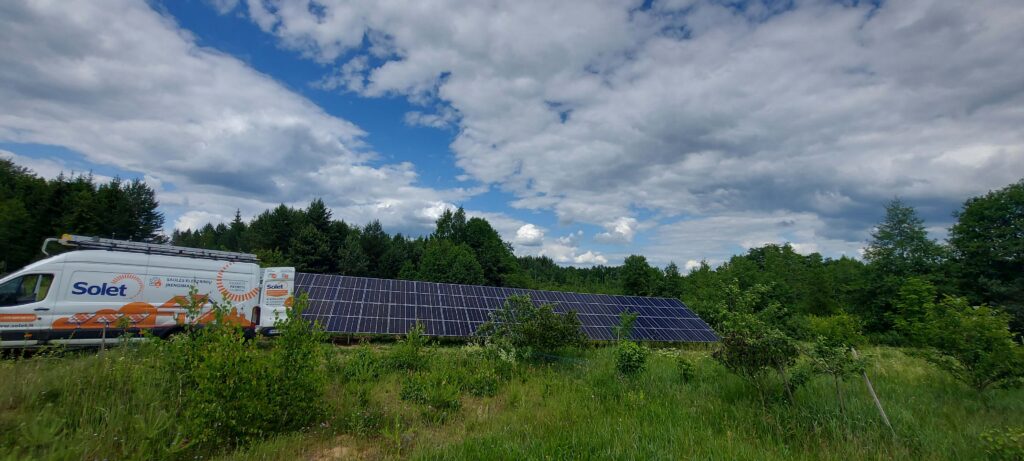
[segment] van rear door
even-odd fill
[[[291,307],[293,300],[293,294],[295,271],[293,267],[279,267],[275,268],[264,268],[261,286],[259,320],[257,326],[258,331],[268,335],[276,334],[275,324],[279,320],[284,320],[287,315],[287,309]]]

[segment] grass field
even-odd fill
[[[634,379],[621,378],[615,371],[613,348],[596,348],[548,363],[507,365],[486,359],[478,348],[458,346],[430,347],[415,372],[386,366],[392,345],[332,347],[329,367],[328,420],[301,432],[275,436],[228,453],[213,453],[215,459],[753,459],[987,459],[981,433],[1024,426],[1024,390],[993,390],[981,395],[956,382],[924,362],[893,348],[867,349],[870,359],[868,372],[896,430],[896,438],[883,426],[861,378],[844,383],[848,413],[841,417],[832,381],[821,376],[797,391],[793,404],[774,399],[763,402],[756,390],[713,361],[708,350],[662,349],[651,355],[646,372]],[[0,361],[0,451],[10,459],[193,459],[201,456],[187,451],[176,452],[174,410],[159,398],[162,388],[145,348],[124,348],[99,353],[83,352]],[[689,383],[682,380],[675,357],[681,354],[697,365],[697,373]]]

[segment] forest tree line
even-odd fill
[[[104,183],[98,183],[91,174],[60,174],[57,178],[46,180],[8,159],[0,158],[0,274],[12,271],[42,257],[40,249],[44,239],[68,233],[138,241],[163,242],[167,240],[163,232],[164,215],[159,211],[155,193],[143,180],[126,181],[116,178]]]
[[[988,305],[1010,315],[1014,332],[1024,332],[1024,180],[966,201],[957,212],[946,243],[929,238],[924,223],[913,208],[896,198],[886,205],[884,215],[869,239],[862,260],[848,257],[828,258],[816,253],[801,255],[789,245],[769,244],[735,256],[715,268],[705,263],[685,274],[674,262],[663,268],[653,267],[641,254],[628,257],[621,266],[562,267],[546,256],[515,256],[512,248],[484,218],[468,217],[463,209],[444,211],[431,235],[415,237],[387,233],[377,220],[361,226],[335,219],[322,199],[314,199],[305,209],[280,205],[245,221],[238,212],[232,222],[173,232],[169,240],[175,245],[256,253],[264,265],[290,265],[307,272],[599,293],[678,297],[709,321],[738,304],[754,290],[762,304],[783,306],[785,322],[796,332],[800,323],[837,315],[852,315],[877,342],[907,343],[908,326],[923,307],[953,296],[973,305]],[[74,175],[45,180],[7,160],[0,160],[0,265],[0,271],[11,271],[41,256],[38,248],[44,238],[70,233],[155,242],[167,240],[161,233],[164,221],[153,192],[144,182],[113,180],[99,185],[90,175]]]

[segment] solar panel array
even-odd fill
[[[467,337],[473,335],[479,325],[490,319],[490,313],[501,307],[510,295],[528,295],[535,304],[553,304],[556,312],[576,311],[586,334],[593,340],[614,340],[613,326],[618,325],[620,312],[629,311],[638,313],[632,339],[652,341],[710,342],[718,339],[709,326],[677,299],[576,293],[356,277],[336,275],[296,273],[295,293],[307,292],[310,303],[303,316],[309,320],[319,321],[328,333],[403,335],[417,323],[423,323],[428,336]]]

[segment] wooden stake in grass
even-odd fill
[[[895,439],[896,434],[889,420],[879,399],[867,374],[865,369],[863,372],[863,376],[868,390],[871,395],[885,425],[889,428],[892,435]],[[857,351],[854,348],[850,348],[855,359],[858,355]]]

